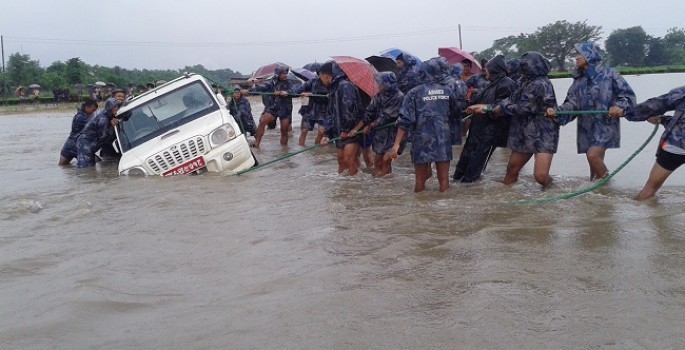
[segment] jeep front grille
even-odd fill
[[[208,150],[207,143],[201,136],[197,136],[174,145],[165,150],[150,157],[146,160],[147,164],[152,170],[158,174],[165,172],[174,168],[175,167],[206,153]]]

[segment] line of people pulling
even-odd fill
[[[553,156],[557,151],[560,127],[577,119],[577,152],[586,155],[592,180],[602,179],[610,174],[604,162],[607,149],[620,147],[620,118],[663,124],[666,128],[660,143],[656,161],[647,182],[637,198],[641,200],[653,197],[669,175],[685,162],[685,87],[679,87],[664,95],[637,104],[633,90],[621,75],[603,64],[601,49],[594,42],[576,44],[577,53],[574,80],[562,105],[557,105],[555,92],[548,75],[551,69],[551,63],[538,52],[527,52],[519,59],[506,61],[499,55],[484,63],[484,75],[464,76],[462,65],[449,65],[444,58],[436,57],[421,63],[417,73],[411,67],[419,62],[406,62],[402,56],[398,57],[399,74],[381,72],[375,77],[381,91],[365,107],[359,92],[334,61],[325,62],[317,72],[318,78],[296,89],[287,82],[287,67],[281,67],[270,83],[252,88],[254,92],[271,92],[275,94],[274,102],[267,105],[256,132],[258,148],[265,126],[276,117],[281,120],[281,145],[287,145],[287,127],[291,118],[293,94],[329,96],[312,102],[312,114],[303,115],[303,123],[318,124],[321,137],[315,141],[325,144],[335,137],[339,173],[357,174],[360,165],[359,156],[368,145],[376,154],[373,175],[383,176],[392,172],[391,162],[401,154],[407,141],[411,142],[411,155],[415,170],[415,192],[424,191],[434,163],[441,192],[449,189],[449,165],[453,158],[452,146],[461,144],[462,125],[469,131],[452,179],[461,182],[473,182],[480,178],[492,154],[497,147],[509,147],[511,151],[503,184],[513,184],[519,179],[520,170],[534,158],[533,178],[546,190],[553,182],[550,172]],[[608,111],[608,113],[574,115],[567,112],[588,110]],[[468,115],[472,115],[469,126],[461,121]],[[662,115],[671,109],[676,111],[672,117]]]

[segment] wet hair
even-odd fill
[[[88,97],[86,98],[85,98],[81,105],[81,108],[82,110],[89,106],[98,108],[98,103],[95,99]]]

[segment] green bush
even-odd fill
[[[11,106],[20,104],[19,98],[15,97],[4,99],[0,96],[0,105],[11,105]],[[53,96],[40,96],[38,102],[38,103],[43,104],[51,104],[55,102]],[[24,105],[29,105],[34,103],[33,98],[27,97],[24,101]],[[82,98],[88,97],[88,95],[83,95]],[[60,102],[63,103],[72,103],[70,102]]]

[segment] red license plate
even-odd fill
[[[205,161],[203,157],[198,157],[193,159],[174,168],[162,174],[162,176],[170,176],[188,174],[204,168],[206,165]]]

